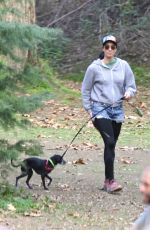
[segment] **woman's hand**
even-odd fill
[[[89,113],[90,117],[94,116],[92,114],[92,111],[90,110],[88,110],[88,115]]]
[[[127,91],[124,95],[125,100],[127,100],[127,101],[131,99],[130,93],[128,92]]]
[[[91,110],[88,111],[88,114],[89,114],[90,118],[92,118],[91,120],[92,120],[92,124],[94,121],[95,120],[95,117],[94,118]],[[92,117],[93,117],[93,118]]]

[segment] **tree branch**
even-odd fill
[[[49,27],[50,27],[56,23],[71,15],[85,7],[86,5],[93,1],[94,0],[89,0],[87,1],[80,6],[73,10],[64,15],[57,19],[51,22],[46,26]]]

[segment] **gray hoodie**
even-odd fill
[[[103,103],[112,104],[114,103],[124,96],[125,92],[127,92],[132,96],[134,96],[136,92],[136,87],[134,75],[128,63],[125,61],[121,59],[117,58],[117,62],[111,68],[104,64],[103,63],[100,59],[95,60],[88,68],[85,74],[85,76],[82,85],[82,95],[83,105],[86,110],[91,110],[92,102],[99,102]]]

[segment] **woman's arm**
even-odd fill
[[[135,95],[136,91],[136,87],[135,78],[131,68],[127,62],[125,62],[125,98],[128,99],[129,99]]]
[[[83,105],[86,111],[87,110],[90,114],[91,112],[91,91],[93,86],[94,78],[94,71],[92,66],[89,66],[85,74],[85,75],[82,85],[82,97]]]

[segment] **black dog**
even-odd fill
[[[44,160],[34,157],[28,158],[24,160],[24,161],[17,165],[14,164],[13,160],[11,160],[11,165],[14,167],[21,167],[21,172],[22,172],[20,176],[16,177],[16,187],[17,187],[19,179],[24,177],[27,176],[26,184],[31,190],[32,188],[29,183],[30,180],[33,174],[33,169],[37,174],[41,175],[42,182],[45,190],[49,190],[48,189],[45,184],[45,178],[48,178],[49,180],[48,186],[50,186],[51,182],[52,182],[52,178],[47,175],[54,169],[57,164],[62,164],[63,166],[66,162],[63,160],[62,156],[58,155],[54,155],[48,160]]]

